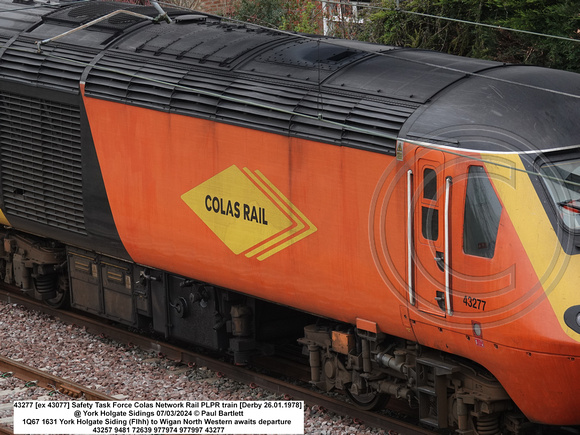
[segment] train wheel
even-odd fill
[[[359,408],[366,411],[378,410],[384,407],[388,401],[390,397],[388,394],[376,393],[372,393],[360,394],[356,395],[349,391],[349,389],[346,390],[347,395],[352,402]]]

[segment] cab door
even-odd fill
[[[451,314],[450,285],[450,229],[449,211],[451,196],[451,179],[446,172],[445,163],[445,154],[439,151],[420,149],[416,153],[415,166],[411,180],[412,188],[411,196],[413,219],[411,234],[413,239],[411,260],[412,268],[412,273],[409,278],[412,282],[413,288],[410,292],[411,302],[421,311],[437,316],[444,316]]]
[[[517,288],[513,253],[517,244],[504,241],[515,239],[499,198],[492,182],[514,184],[513,175],[490,175],[485,165],[468,158],[461,158],[435,150],[417,148],[414,162],[407,175],[407,278],[409,303],[418,310],[439,317],[451,316],[455,313],[477,325],[492,315],[500,317],[511,312],[506,307],[522,307],[520,300],[529,300],[526,291]],[[516,278],[522,283],[529,274]],[[527,254],[522,249],[521,258]],[[503,237],[504,243],[497,243]]]

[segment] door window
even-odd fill
[[[433,208],[427,207],[422,207],[422,234],[425,239],[435,241],[438,239],[439,218],[438,214],[438,210]]]
[[[434,241],[438,239],[439,218],[438,211],[436,207],[437,193],[438,188],[437,183],[437,175],[435,170],[431,168],[425,168],[423,172],[423,203],[427,205],[422,205],[422,234],[425,239]]]
[[[436,201],[437,193],[437,178],[435,170],[430,168],[425,168],[423,175],[423,198],[430,200]]]

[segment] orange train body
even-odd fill
[[[115,222],[128,252],[137,263],[151,264],[181,275],[190,276],[305,311],[352,324],[367,322],[382,331],[480,362],[496,376],[526,415],[533,420],[563,424],[577,424],[579,368],[580,349],[578,341],[564,333],[540,276],[547,271],[535,269],[526,250],[506,208],[500,219],[497,250],[493,259],[482,259],[464,254],[462,245],[466,176],[469,166],[482,165],[471,158],[453,157],[446,161],[443,153],[405,144],[405,160],[298,139],[290,139],[262,132],[84,98]],[[409,304],[407,281],[406,209],[407,171],[426,159],[438,172],[438,181],[449,175],[453,180],[451,213],[452,297],[453,316],[446,315],[435,303],[435,289],[443,287],[441,280],[416,291],[416,305]],[[247,175],[241,169],[258,172],[307,218],[314,232],[262,260],[246,254],[254,247],[235,253],[228,246],[228,230],[217,233],[206,223],[214,218],[225,219],[224,227],[245,217],[227,213],[227,203],[244,202],[240,198],[254,194],[238,191]],[[414,248],[417,262],[423,254],[434,257],[435,244],[417,235]],[[196,204],[187,204],[182,195],[201,185],[204,189]],[[493,183],[510,184],[523,175],[510,170],[505,180],[499,174]],[[268,198],[256,206],[265,211],[265,220],[269,220],[275,202]],[[414,279],[437,280],[436,272],[417,269]],[[546,391],[558,384],[558,395],[536,400],[535,391]],[[203,185],[230,170],[237,176],[207,186]],[[205,197],[220,198],[220,207],[209,207]],[[259,228],[267,224],[256,219],[247,224]],[[473,322],[481,324],[482,334],[473,333]],[[463,302],[465,297],[482,301],[476,305]],[[421,195],[421,187],[413,184],[413,196]],[[549,416],[544,413],[551,399],[554,405]],[[413,199],[415,210],[422,199]],[[490,163],[490,173],[499,173]],[[438,191],[439,202],[445,193]],[[249,183],[250,190],[260,189]]]
[[[326,390],[342,389],[365,410],[381,406],[388,395],[409,401],[425,424],[463,434],[521,432],[528,421],[551,425],[580,425],[580,299],[577,288],[580,271],[580,141],[580,76],[572,73],[448,56],[440,53],[273,32],[255,27],[223,23],[219,17],[170,10],[165,23],[157,9],[110,2],[40,7],[25,11],[5,0],[0,3],[0,39],[5,44],[0,52],[0,222],[8,228],[1,231],[0,278],[51,304],[72,306],[138,328],[151,325],[154,333],[229,353],[236,363],[247,363],[255,353],[289,336],[308,353],[313,385]]]

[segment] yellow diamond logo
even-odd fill
[[[316,228],[259,170],[254,173],[245,167],[243,171],[233,165],[182,195],[183,200],[233,253],[237,255],[243,253],[248,257],[255,257],[261,261],[315,232]]]

